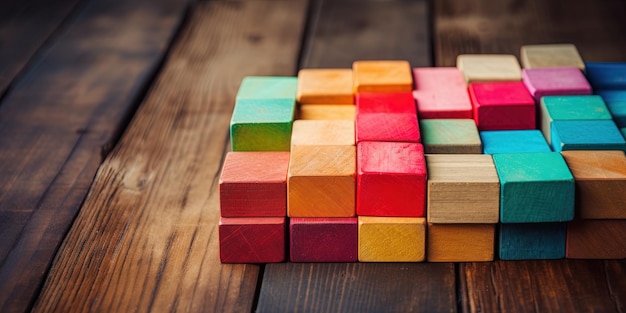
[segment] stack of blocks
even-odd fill
[[[535,45],[521,47],[522,69],[514,55],[459,55],[456,67],[413,68],[405,61],[355,61],[351,69],[301,69],[296,77],[245,77],[237,95],[231,123],[231,149],[225,159],[220,181],[220,257],[224,263],[263,263],[289,260],[295,262],[454,262],[505,260],[577,258],[626,258],[626,63],[584,63],[574,45]]]

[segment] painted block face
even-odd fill
[[[611,89],[622,90],[626,89],[626,62],[588,62],[586,71],[587,78],[594,89]]]
[[[420,262],[425,260],[425,243],[426,227],[424,218],[375,217],[359,216],[359,238],[358,243],[359,245],[358,258],[360,262]]]
[[[415,87],[413,95],[417,103],[418,114],[422,119],[441,118],[451,118],[472,119],[472,108],[467,91],[465,80],[461,71],[453,67],[429,67],[427,68],[414,68],[413,72]]]
[[[250,76],[244,78],[241,83],[236,98],[237,101],[242,100],[254,100],[269,99],[273,100],[280,99],[295,102],[297,89],[297,77],[265,76]]]
[[[416,115],[416,110],[415,101],[411,93],[361,93],[356,95],[357,114],[370,113],[406,113]]]
[[[485,154],[516,153],[539,152],[550,152],[552,151],[542,134],[539,130],[513,130],[509,131],[486,131],[480,132],[481,141],[482,141]]]
[[[479,130],[508,130],[531,129],[535,128],[535,101],[521,82],[496,82],[494,83],[473,83],[469,85],[469,92],[473,107],[473,116]]]
[[[288,176],[288,217],[354,217],[355,211],[356,187],[355,189],[356,151],[356,146],[294,146],[291,152]]]
[[[281,217],[286,215],[286,195],[287,187],[286,182],[289,159],[289,152],[227,152],[219,183],[220,189],[220,200],[221,216],[226,217]]]
[[[363,142],[358,144],[357,197],[357,215],[378,216],[424,217],[426,185],[426,167],[422,145],[415,143],[385,142]]]
[[[429,223],[427,233],[427,262],[461,262],[492,261],[494,258],[495,230],[495,224],[433,224]]]
[[[415,114],[397,113],[366,113],[362,114],[357,114],[356,121],[356,139],[357,143],[367,141],[407,142],[419,143],[421,139],[417,118]]]
[[[591,87],[582,73],[579,68],[569,67],[563,67],[559,68],[546,68],[524,69],[522,74],[524,83],[533,97],[539,101],[541,97],[555,95],[587,95],[591,94]]]
[[[562,154],[575,179],[576,189],[576,217],[584,219],[626,219],[626,157],[623,151],[564,151]]]
[[[606,104],[614,120],[618,127],[622,128],[626,127],[626,90],[601,90],[595,92],[602,97]]]
[[[540,117],[541,129],[546,139],[550,142],[550,133],[551,123],[556,120],[611,120],[612,117],[607,107],[601,97],[596,95],[587,95],[583,96],[550,96],[542,97],[540,101]]]
[[[482,153],[482,145],[476,124],[473,119],[424,119],[419,122],[422,139],[424,146],[425,153],[432,154],[478,154]]]
[[[411,92],[413,84],[411,69],[408,61],[400,60],[390,60],[388,61],[355,61],[353,64],[353,83],[354,93],[373,92]]]
[[[347,120],[296,120],[293,125],[293,130],[291,142],[292,146],[301,145],[316,145],[320,146],[329,145],[345,145],[349,146],[355,144],[355,137],[354,122]]]
[[[303,120],[348,120],[355,121],[356,107],[353,105],[323,105],[311,104],[309,105],[301,105],[300,107],[299,118]]]
[[[566,257],[574,259],[626,259],[626,219],[620,219],[618,220],[578,220],[568,223],[567,232]]]
[[[574,179],[563,158],[559,153],[553,152],[540,153],[493,154],[493,158],[500,180],[501,187],[500,196],[500,223],[534,223],[571,221],[574,216]]]
[[[553,121],[551,124],[551,145],[553,150],[557,152],[571,150],[617,150],[626,151],[626,143],[618,128],[612,120],[595,120],[591,121]]]
[[[458,56],[456,61],[458,69],[463,73],[466,83],[481,82],[510,81],[520,81],[522,77],[521,69],[515,55],[481,54],[464,54]]]
[[[354,104],[353,94],[352,69],[301,69],[298,74],[297,97],[297,101],[301,104]]]
[[[232,151],[289,151],[292,127],[295,111],[295,101],[287,99],[273,99],[247,100],[243,99],[236,102],[230,124],[231,144]]]
[[[500,224],[499,235],[499,257],[503,260],[522,260],[545,259],[560,259],[565,257],[566,233],[566,223],[525,223],[523,224]]]
[[[290,218],[290,262],[353,262],[357,261],[358,249],[358,233],[357,218]]]
[[[266,263],[281,262],[285,261],[285,253],[286,219],[282,217],[258,218],[229,218],[221,217],[219,223],[220,255],[221,263]]]
[[[523,67],[528,69],[539,68],[568,67],[575,67],[581,70],[585,70],[585,65],[575,45],[571,44],[544,44],[540,45],[526,45],[521,47],[521,60]]]

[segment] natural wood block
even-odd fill
[[[356,188],[355,184],[356,156],[356,146],[294,146],[291,152],[288,176],[288,217],[351,217],[355,215],[355,208]]]
[[[615,220],[576,220],[568,223],[567,228],[566,257],[574,259],[626,259],[626,219],[619,219]]]
[[[483,131],[479,133],[483,144],[483,150],[485,154],[510,153],[541,152],[551,152],[552,150],[539,130],[512,130],[508,131]]]
[[[299,119],[306,120],[348,120],[355,121],[356,107],[353,105],[328,105],[309,104],[300,106]]]
[[[482,153],[482,145],[477,127],[473,119],[422,119],[419,123],[422,140],[424,147],[425,153],[434,154],[440,153],[447,154],[478,154]]]
[[[296,120],[293,125],[293,129],[291,141],[292,147],[296,145],[355,145],[355,132],[354,121],[344,120]]]
[[[290,218],[290,262],[353,262],[357,261],[358,251],[358,234],[357,217],[352,218]]]
[[[297,77],[281,76],[248,76],[243,79],[240,85],[236,98],[237,101],[245,99],[248,100],[253,100],[270,99],[274,100],[279,99],[290,100],[291,102],[295,102],[297,89]]]
[[[500,180],[501,187],[500,198],[500,223],[530,223],[571,221],[574,216],[574,180],[563,158],[559,153],[553,152],[537,153],[494,154],[493,158]]]
[[[591,94],[591,87],[580,69],[573,67],[562,67],[558,68],[547,68],[525,69],[522,72],[523,81],[531,95],[538,101],[542,96],[561,95],[586,95]]]
[[[287,202],[286,198],[287,186],[286,182],[289,159],[289,152],[228,152],[224,161],[219,183],[220,191],[220,202],[221,216],[226,217],[280,217],[286,215]]]
[[[424,218],[390,217],[378,217],[358,216],[358,234],[359,238],[358,243],[358,258],[360,262],[422,262],[425,258],[425,243],[426,227]]]
[[[623,151],[563,151],[562,154],[567,164],[575,179],[576,191],[576,217],[584,219],[626,219],[626,157]]]
[[[243,99],[236,101],[230,124],[231,144],[232,151],[289,151],[292,127],[295,111],[295,103],[293,99],[263,99],[257,100]]]
[[[416,115],[416,109],[415,100],[411,93],[373,93],[370,92],[366,93],[360,93],[356,95],[356,100],[357,114],[370,113],[406,113]]]
[[[586,65],[586,76],[589,82],[594,89],[602,89],[604,90],[609,89],[622,90],[626,89],[626,62],[588,62]]]
[[[557,259],[565,258],[566,234],[566,227],[567,223],[523,223],[521,224],[499,224],[499,234],[498,247],[500,259],[507,260]]]
[[[286,217],[259,217],[231,218],[221,217],[219,221],[220,258],[222,263],[260,263],[281,262],[285,261],[285,255]]]
[[[353,72],[353,83],[354,93],[371,92],[412,92],[413,80],[409,62],[404,60],[386,60],[384,61],[355,61],[352,68]]]
[[[508,130],[531,129],[535,129],[535,104],[534,100],[522,82],[493,82],[491,83],[473,83],[469,85],[469,93],[473,108],[473,116],[477,125],[480,130]]]
[[[406,142],[420,143],[421,139],[417,118],[415,114],[399,113],[365,113],[356,115],[356,142],[373,141]]]
[[[457,56],[456,64],[458,69],[463,73],[466,83],[481,82],[510,81],[519,81],[523,78],[519,63],[514,55],[496,54],[463,54]]]
[[[550,96],[542,97],[540,101],[540,121],[541,129],[548,143],[551,143],[550,134],[551,123],[556,120],[611,120],[612,117],[602,98],[596,95],[578,95],[576,96]]]
[[[421,119],[442,118],[457,118],[472,119],[472,108],[467,89],[463,73],[456,68],[452,67],[426,67],[424,68],[414,68],[413,71],[415,88],[413,95],[417,103],[418,114]]]
[[[595,93],[601,96],[605,102],[614,120],[618,127],[622,128],[626,127],[626,90],[596,90]]]
[[[427,205],[428,223],[497,223],[499,219],[500,189],[499,179],[491,156],[478,154],[472,155],[461,155],[431,154],[426,156],[426,161],[428,172]]]
[[[353,93],[353,75],[351,69],[301,69],[298,73],[297,96],[297,101],[301,104],[354,104]]]
[[[463,262],[492,261],[494,258],[495,240],[495,224],[436,224],[428,223],[427,234],[427,262]]]
[[[559,121],[553,121],[551,124],[551,145],[553,150],[558,152],[569,150],[619,150],[626,151],[626,142],[620,131],[612,120],[578,120],[574,121],[564,120]]]
[[[571,44],[542,44],[540,45],[525,45],[521,47],[521,54],[520,56],[523,67],[528,69],[537,68],[566,67],[575,67],[581,70],[585,70],[585,65],[575,45]]]
[[[374,216],[394,216],[417,217],[424,216],[426,184],[426,167],[422,145],[417,143],[385,142],[360,142],[357,147],[357,215]]]

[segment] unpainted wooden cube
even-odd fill
[[[301,69],[298,73],[297,98],[298,103],[303,104],[354,104],[353,89],[353,75],[351,69]]]
[[[336,105],[326,104],[322,105],[316,104],[309,104],[305,105],[301,105],[299,112],[299,119],[306,120],[347,120],[354,121],[356,113],[356,107],[353,105]]]
[[[541,152],[550,152],[552,151],[540,130],[511,130],[507,131],[503,130],[501,131],[483,131],[479,133],[483,144],[483,150],[485,154],[514,153]]]
[[[358,234],[357,217],[352,218],[290,218],[290,262],[353,262],[357,261],[358,251]]]
[[[468,94],[465,80],[461,71],[454,67],[425,67],[423,68],[414,68],[413,70],[415,89],[412,94],[416,100],[419,119],[450,118],[472,119],[472,106]]]
[[[379,217],[359,216],[358,221],[359,225],[358,258],[360,262],[420,262],[425,260],[425,249],[426,227],[424,218],[390,217]]]
[[[221,217],[219,223],[220,257],[222,263],[266,263],[283,262],[286,258],[285,251],[286,243],[285,239],[286,235],[286,217],[257,217],[231,218]]]
[[[427,262],[468,262],[491,261],[494,259],[495,242],[495,224],[436,224],[428,223],[427,236]]]
[[[345,120],[296,120],[293,125],[293,128],[291,142],[292,147],[299,145],[316,145],[320,146],[329,145],[355,145],[355,130],[353,121]]]
[[[492,82],[490,83],[471,83],[468,89],[473,108],[473,116],[479,130],[510,130],[535,129],[536,112],[534,100],[522,82]]]
[[[463,74],[467,84],[475,82],[517,81],[522,80],[522,73],[519,63],[514,55],[502,54],[462,54],[458,56],[456,61],[457,67]]]
[[[477,127],[473,119],[422,119],[419,123],[422,140],[424,147],[425,153],[430,154],[478,154],[482,153],[482,145]]]
[[[585,71],[585,65],[575,45],[571,44],[542,44],[538,45],[526,45],[522,46],[520,56],[523,67],[528,69],[537,68],[566,67],[575,67],[581,70]]]
[[[353,72],[353,83],[354,93],[373,92],[412,92],[413,81],[410,64],[405,60],[387,60],[373,61],[363,60],[361,61],[355,61],[352,68]]]

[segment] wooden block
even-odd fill
[[[219,222],[220,258],[222,263],[266,263],[281,262],[285,261],[285,255],[286,217],[260,217],[230,218],[222,217]]]
[[[359,227],[358,234],[359,238],[358,243],[358,258],[360,262],[420,262],[425,260],[425,238],[426,233],[425,218],[391,217],[378,217],[358,216]]]
[[[298,120],[294,122],[291,143],[292,147],[296,145],[355,145],[355,136],[354,121],[344,120]]]
[[[440,153],[447,154],[478,154],[482,153],[482,146],[478,130],[474,120],[470,119],[422,119],[419,123],[422,140],[424,147],[425,153],[434,154]]]
[[[232,116],[230,125],[231,145],[232,151],[289,151],[292,128],[295,110],[295,104],[294,100],[284,99],[265,99],[255,100],[243,99],[236,102]]]
[[[473,108],[473,116],[477,125],[480,130],[508,130],[531,129],[535,129],[535,102],[525,87],[522,82],[495,82],[491,83],[473,83],[469,85],[469,93]]]
[[[571,44],[543,44],[539,45],[525,45],[521,47],[521,60],[523,67],[528,69],[537,68],[568,67],[575,67],[581,70],[585,70],[585,65],[575,45]]]
[[[428,223],[497,223],[499,219],[500,189],[499,179],[491,155],[459,155],[431,154],[426,156],[426,162],[428,171],[427,206]]]
[[[573,121],[562,120],[564,121],[553,121],[551,124],[551,145],[553,150],[559,152],[569,150],[619,150],[626,151],[626,142],[620,131],[612,120],[595,120]]]
[[[286,182],[289,159],[289,152],[228,152],[224,161],[219,183],[220,189],[220,202],[221,216],[226,217],[280,217],[286,215],[287,202],[286,198],[287,186]]]
[[[601,96],[605,102],[614,120],[618,127],[622,128],[626,127],[626,90],[596,90],[595,93]]]
[[[419,143],[421,139],[417,118],[415,114],[399,113],[365,113],[356,115],[356,142],[373,141],[406,142],[412,142]]]
[[[301,105],[300,107],[299,118],[303,120],[348,120],[355,121],[356,107],[353,105],[325,105],[309,104],[307,105]]]
[[[551,152],[552,150],[539,130],[513,130],[509,131],[484,131],[479,133],[483,144],[483,149],[485,154],[512,153],[539,152]]]
[[[370,113],[406,113],[416,115],[416,111],[415,100],[411,93],[373,93],[370,92],[366,93],[360,93],[356,95],[356,100],[357,114]]]
[[[422,145],[417,143],[385,142],[360,142],[357,147],[357,215],[374,216],[391,216],[420,217],[424,216],[426,185],[426,167]]]
[[[499,258],[505,260],[522,260],[545,259],[560,259],[565,257],[566,235],[566,223],[524,223],[520,224],[499,224],[499,238],[498,242]]]
[[[463,54],[458,56],[456,62],[457,68],[463,73],[466,83],[481,82],[510,81],[520,81],[522,77],[521,69],[515,55],[495,54]]]
[[[353,81],[354,93],[371,92],[412,92],[413,82],[411,68],[409,62],[404,60],[390,60],[388,61],[355,61],[353,64]]]
[[[492,261],[494,258],[495,240],[495,224],[436,224],[428,223],[427,236],[427,262],[463,262]]]
[[[294,146],[291,152],[288,176],[288,217],[354,217],[355,211],[356,185],[355,187],[356,151],[356,146]]]
[[[561,67],[559,68],[547,68],[525,69],[522,72],[523,81],[531,94],[538,102],[542,96],[561,95],[586,95],[591,94],[591,87],[583,74],[578,68],[572,67]]]
[[[576,217],[584,219],[626,219],[626,157],[623,151],[563,151],[562,154],[575,179],[576,191]]]
[[[500,223],[530,223],[571,221],[574,216],[574,180],[563,158],[559,153],[553,152],[538,153],[493,154],[493,158],[500,180],[501,187],[500,198]]]
[[[626,259],[626,219],[620,219],[618,220],[576,220],[568,223],[567,230],[566,253],[566,258],[577,259]]]
[[[274,100],[279,99],[289,100],[295,103],[297,88],[297,77],[279,76],[248,76],[243,79],[239,88],[236,98],[237,101],[245,99],[248,100],[253,100],[270,99]]]
[[[609,89],[620,90],[626,89],[626,62],[587,62],[586,77],[594,89],[603,90]]]
[[[582,96],[550,96],[542,97],[540,101],[540,121],[541,129],[548,143],[551,143],[550,134],[551,123],[556,120],[611,120],[612,117],[602,98],[596,95],[584,95]]]
[[[301,69],[298,73],[297,96],[297,101],[301,104],[354,104],[353,93],[353,75],[351,69]]]
[[[352,218],[290,218],[290,262],[353,262],[357,261],[358,251],[358,236],[357,217]]]
[[[417,103],[418,114],[421,119],[442,118],[453,118],[472,119],[472,108],[467,89],[463,73],[456,68],[452,67],[428,67],[426,68],[413,68],[415,88],[413,95]]]

